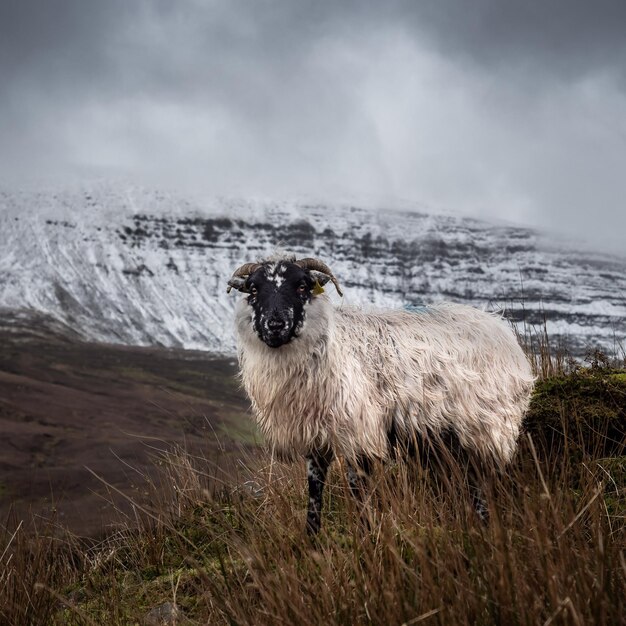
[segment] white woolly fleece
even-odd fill
[[[327,297],[320,294],[307,306],[305,324],[300,336],[278,348],[270,348],[258,338],[252,327],[252,309],[243,298],[237,305],[236,318],[241,379],[251,401],[260,428],[273,452],[287,458],[330,447],[338,454],[353,459],[360,455],[383,459],[389,455],[387,434],[393,421],[400,435],[438,433],[452,428],[465,448],[502,465],[512,458],[534,381],[530,366],[509,325],[499,317],[464,305],[448,303],[433,306],[419,312],[399,311],[366,312],[348,307],[335,308]]]

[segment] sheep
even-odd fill
[[[416,311],[400,310],[365,311],[347,306],[335,307],[323,292],[329,280],[342,296],[340,285],[328,266],[318,259],[279,255],[257,263],[247,263],[235,271],[228,284],[228,292],[233,288],[247,295],[236,304],[235,318],[241,381],[249,397],[259,428],[273,453],[282,459],[306,458],[309,496],[306,529],[312,535],[320,530],[323,489],[329,464],[338,455],[347,461],[350,489],[358,496],[374,461],[387,461],[395,449],[409,450],[412,442],[442,442],[458,456],[501,467],[511,461],[534,381],[530,366],[509,325],[500,317],[466,305],[445,302]],[[477,485],[470,485],[477,514],[486,519],[488,512]]]

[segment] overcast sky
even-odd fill
[[[478,217],[496,217],[578,235],[615,250],[626,248],[626,0],[471,0],[342,1],[306,0],[92,0],[2,0],[0,7],[0,182],[16,186],[35,180],[71,181],[86,176],[124,177],[144,184],[214,194],[287,196],[302,193],[331,198],[350,194],[401,198]]]

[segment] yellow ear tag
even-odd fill
[[[320,285],[319,281],[316,281],[312,291],[313,295],[319,295],[323,293],[324,293],[324,288]]]

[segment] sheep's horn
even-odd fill
[[[237,280],[248,276],[262,266],[258,263],[247,263],[236,269],[231,278],[228,282],[227,293],[230,293],[231,289],[234,288],[240,291],[245,291],[244,287],[245,281]]]
[[[309,258],[304,258],[297,261],[294,263],[304,269],[315,270],[327,275],[334,285],[339,295],[344,296],[337,280],[328,266],[319,259]]]

